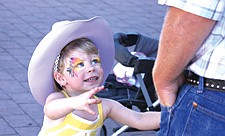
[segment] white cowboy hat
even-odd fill
[[[76,39],[83,38],[87,38],[91,40],[98,49],[101,59],[102,67],[104,71],[104,80],[106,79],[111,70],[113,66],[115,51],[114,47],[113,34],[109,26],[108,22],[104,19],[100,17],[94,17],[87,20],[65,21],[58,22],[52,25],[52,29],[41,41],[36,48],[31,58],[28,69],[28,81],[31,92],[36,101],[42,105],[44,105],[46,100],[47,96],[56,91],[54,90],[53,69],[54,63],[57,56],[60,52],[67,44]]]

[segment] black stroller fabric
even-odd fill
[[[116,79],[115,75],[114,74],[110,74],[107,78],[104,85],[106,89],[104,90],[106,91],[102,91],[101,96],[104,97],[105,97],[119,101],[121,101],[121,99],[134,99],[135,97],[136,91],[137,93],[137,90],[139,89],[134,86],[129,86],[125,84],[117,82]]]
[[[106,89],[105,90],[98,93],[97,95],[98,97],[107,98],[115,100],[119,102],[123,105],[129,108],[131,108],[132,105],[136,105],[140,108],[145,108],[146,106],[145,102],[143,101],[137,100],[136,95],[138,91],[138,88],[134,86],[129,86],[125,84],[117,82],[114,74],[110,74],[107,78],[104,85]]]

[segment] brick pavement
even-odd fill
[[[0,136],[36,136],[38,133],[42,124],[43,116],[43,107],[36,103],[29,90],[27,79],[27,69],[30,58],[36,46],[46,33],[50,31],[52,24],[57,21],[66,20],[86,19],[97,15],[106,18],[110,24],[113,32],[129,32],[134,31],[144,33],[150,35],[155,38],[159,37],[160,32],[166,8],[157,4],[157,0],[141,0],[137,1],[133,0],[72,0],[1,0],[0,3],[0,85]],[[135,133],[124,133],[121,135],[154,135],[154,132]],[[109,126],[108,130],[110,135],[110,129],[114,124],[109,120],[107,120]]]

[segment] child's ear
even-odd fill
[[[61,85],[62,86],[66,85],[66,79],[62,74],[58,72],[54,72],[54,77],[57,83]]]

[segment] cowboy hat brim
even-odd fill
[[[28,81],[30,89],[32,94],[35,99],[39,104],[44,105],[47,97],[51,93],[55,92],[54,87],[53,72],[53,68],[55,60],[57,56],[60,52],[67,44],[76,39],[82,38],[86,38],[90,39],[99,50],[99,54],[101,58],[102,67],[104,71],[104,82],[111,70],[113,65],[115,52],[114,46],[113,35],[108,23],[106,20],[100,17],[94,17],[88,20],[64,21],[55,23],[52,27],[52,29],[41,41],[36,48],[31,58],[28,69]]]

